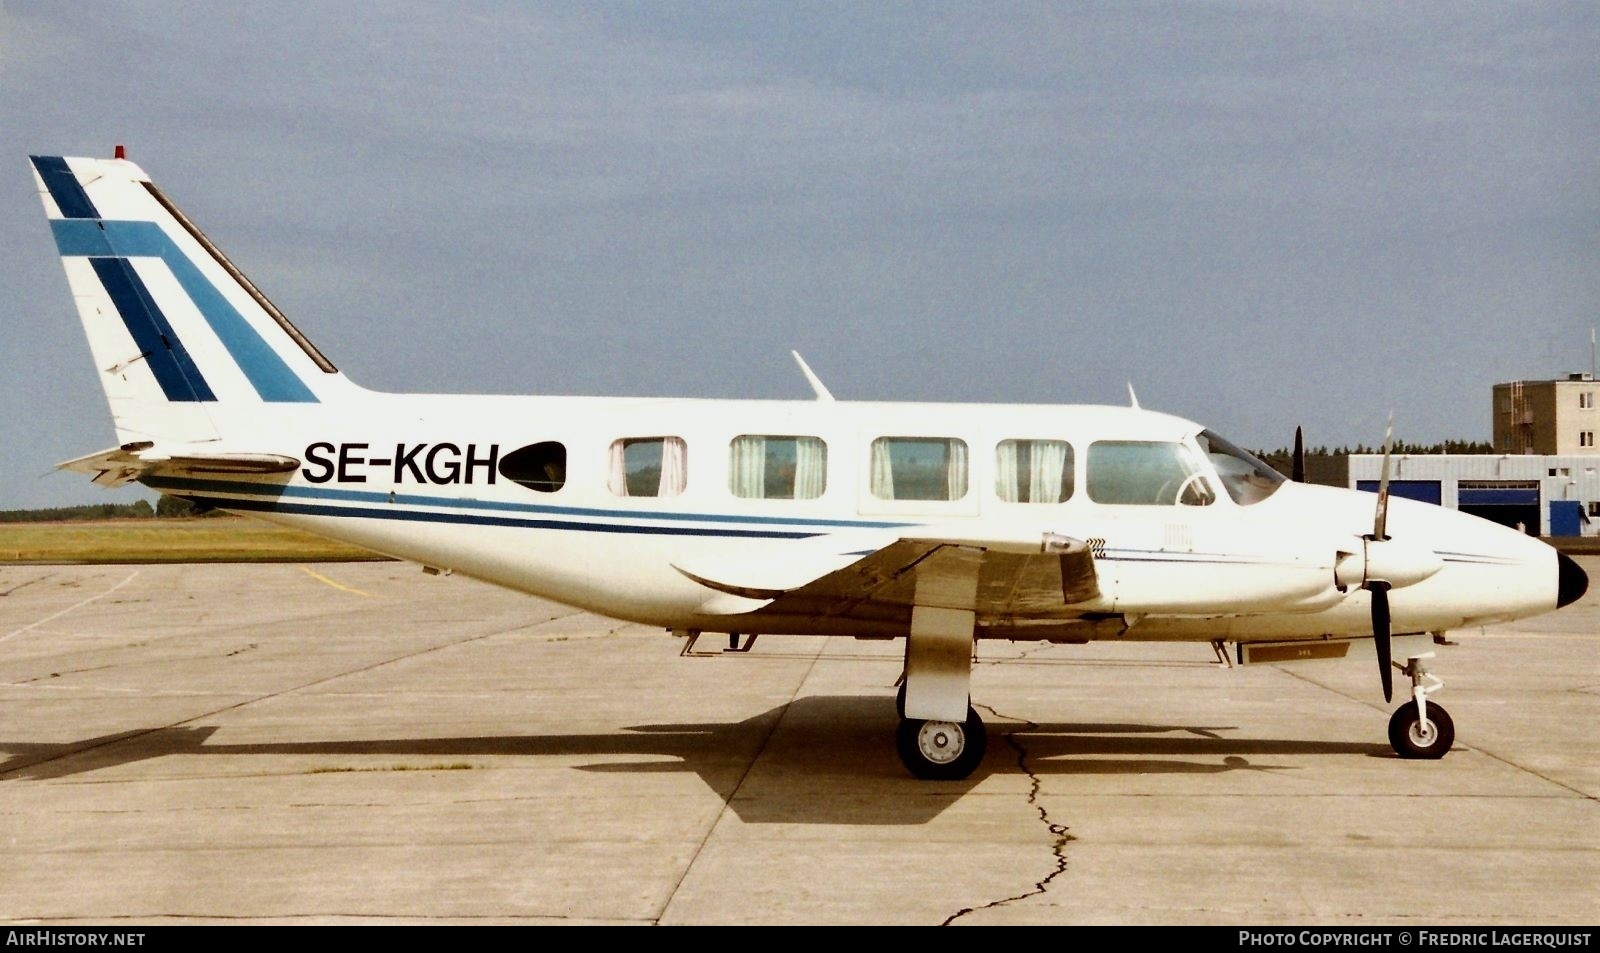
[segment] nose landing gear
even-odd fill
[[[1433,657],[1435,653],[1429,653],[1409,658],[1404,666],[1395,663],[1395,667],[1411,678],[1413,700],[1397,709],[1390,718],[1388,734],[1391,745],[1401,759],[1440,759],[1452,747],[1455,732],[1452,719],[1442,706],[1428,703],[1427,696],[1443,687],[1443,681],[1427,670],[1424,660]]]

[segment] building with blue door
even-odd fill
[[[1541,536],[1600,536],[1600,453],[1556,456],[1509,454],[1395,454],[1391,461],[1390,486],[1394,495],[1454,508]],[[1382,454],[1362,454],[1349,456],[1349,487],[1376,492],[1382,473]]]
[[[1556,380],[1497,383],[1493,389],[1493,454],[1397,454],[1391,460],[1390,493],[1468,512],[1540,536],[1600,536],[1600,447],[1595,436],[1600,432],[1600,386],[1591,372]],[[1383,469],[1382,454],[1350,455],[1346,486],[1376,492]]]

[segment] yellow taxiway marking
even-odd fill
[[[333,580],[306,567],[302,566],[301,569],[310,576],[336,589],[370,598],[370,594],[358,589],[345,586]]]

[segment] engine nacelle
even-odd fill
[[[1385,582],[1392,588],[1401,588],[1418,583],[1436,574],[1443,566],[1443,560],[1437,553],[1425,547],[1391,539],[1385,540],[1363,538],[1360,552],[1342,551],[1337,554],[1335,565],[1335,582],[1341,590],[1360,588],[1371,582]]]

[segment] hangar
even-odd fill
[[[1536,535],[1565,537],[1596,535],[1600,527],[1600,455],[1576,456],[1493,454],[1395,454],[1391,464],[1391,493],[1460,510]],[[1382,471],[1382,454],[1362,454],[1349,456],[1349,487],[1376,492]]]
[[[1508,382],[1494,385],[1493,454],[1395,454],[1391,471],[1391,493],[1465,511],[1540,536],[1567,537],[1600,535],[1600,447],[1596,447],[1596,432],[1600,430],[1600,410],[1595,402],[1598,385],[1592,372],[1557,380]],[[1375,492],[1382,474],[1382,454],[1350,455],[1345,486]]]

